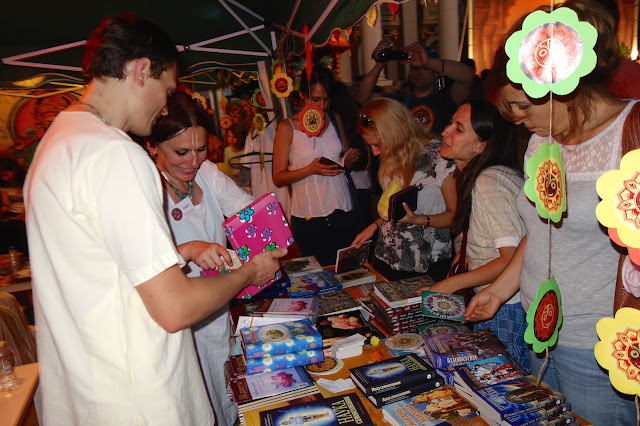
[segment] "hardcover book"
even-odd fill
[[[277,248],[290,246],[294,241],[289,225],[275,196],[273,193],[267,193],[262,196],[227,220],[223,224],[226,236],[241,262],[244,263],[259,253]],[[259,286],[249,285],[236,296],[237,299],[246,299],[250,298],[282,277],[282,272],[277,272],[274,280]],[[205,270],[203,275],[220,275],[221,271]]]
[[[302,257],[295,258],[282,262],[282,267],[289,276],[289,277],[293,277],[299,275],[311,272],[318,272],[324,270],[320,264],[315,256],[306,256]]]
[[[376,283],[374,292],[391,308],[415,304],[420,304],[422,299],[420,292],[423,287],[427,287],[433,285],[434,281],[426,275],[413,278],[399,280],[386,283],[380,282]]]
[[[355,393],[348,393],[350,394],[340,395],[322,400],[293,405],[286,407],[260,412],[261,425],[269,426],[313,424],[328,426],[365,426],[374,425],[364,406]]]
[[[490,329],[484,329],[473,331],[465,331],[441,335],[424,336],[425,346],[428,357],[436,369],[446,369],[465,364],[479,359],[483,359],[507,353],[507,348]]]
[[[377,276],[365,268],[359,268],[354,270],[334,275],[336,279],[340,282],[343,288],[347,288],[352,286],[374,282],[377,280]]]
[[[339,290],[342,288],[340,283],[330,272],[324,271],[318,272],[308,273],[294,277],[291,277],[291,285],[288,289],[289,296],[292,298],[297,298],[314,296]]]
[[[444,386],[385,406],[382,408],[384,418],[394,425],[430,425],[447,424],[442,421],[452,421],[460,417],[471,418],[478,415],[477,408],[470,402],[461,395],[451,386]]]
[[[308,318],[300,321],[293,321],[256,327],[245,328],[240,330],[241,334],[244,352],[247,359],[259,358],[269,354],[270,356],[309,350],[320,349],[322,346],[322,339],[319,333],[313,324]]]
[[[306,350],[297,352],[271,356],[264,356],[259,358],[245,359],[247,375],[259,374],[289,368],[318,363],[324,361],[324,355],[321,347],[315,350]]]
[[[352,271],[361,267],[364,263],[368,262],[370,251],[371,253],[371,241],[369,240],[365,242],[358,248],[354,246],[349,247],[338,250],[336,255],[335,270],[335,274],[343,274],[341,273]]]
[[[502,422],[514,426],[538,426],[542,424],[554,424],[557,418],[561,417],[564,419],[564,423],[557,423],[560,424],[567,424],[575,421],[575,415],[569,412],[570,410],[570,404],[564,403],[547,409],[543,409],[516,417],[512,420],[507,418]]]
[[[293,300],[289,298],[273,298],[261,300],[256,307],[252,315],[257,316],[281,316],[286,315],[305,316],[311,318],[317,317],[318,301],[316,297],[310,297],[308,298],[300,298]]]
[[[291,368],[257,375],[249,376],[245,378],[234,380],[229,383],[235,401],[239,404],[255,400],[288,392],[294,390],[304,388],[313,385],[313,381],[304,368],[300,367]]]
[[[378,362],[357,367],[350,370],[352,380],[361,391],[366,395],[378,394],[406,387],[410,387],[419,383],[435,378],[437,374],[434,368],[421,358],[414,354],[409,354],[400,357],[396,357]]]
[[[536,386],[537,379],[533,376],[525,376],[480,388],[471,393],[463,392],[478,406],[483,416],[494,419],[498,421],[506,419],[514,420],[519,416],[537,411],[554,407],[564,403],[565,397],[542,382],[540,386]]]
[[[466,321],[464,314],[466,307],[463,296],[452,294],[428,291],[422,291],[422,314],[428,317],[461,322]]]
[[[378,394],[368,396],[368,399],[373,403],[376,408],[380,408],[385,405],[393,403],[440,387],[444,385],[444,379],[438,375],[434,378],[417,384],[413,386],[405,387]]]
[[[337,340],[356,334],[356,333],[368,339],[375,335],[381,337],[377,331],[372,330],[364,319],[359,310],[335,315],[319,316],[317,322],[317,328],[323,340],[323,347],[326,348],[331,346]]]
[[[288,392],[284,394],[274,396],[244,404],[238,405],[240,424],[248,426],[261,426],[260,416],[260,412],[280,408],[325,399],[315,385],[313,386]]]
[[[486,386],[492,385],[519,377],[527,375],[516,362],[507,354],[480,360],[473,361],[466,364],[454,367],[454,378],[457,386],[465,387],[471,392]]]
[[[326,315],[339,314],[354,311],[359,311],[362,309],[362,305],[346,290],[339,290],[337,291],[323,294],[318,297],[318,315]]]

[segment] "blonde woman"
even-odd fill
[[[384,191],[378,206],[379,217],[356,237],[352,244],[359,246],[379,231],[375,249],[374,267],[388,279],[393,280],[426,274],[439,281],[447,275],[453,253],[449,230],[455,210],[456,197],[454,180],[450,174],[456,167],[439,156],[440,142],[432,139],[426,129],[415,121],[409,110],[397,101],[385,98],[377,98],[364,105],[360,119],[359,131],[375,156],[379,156],[380,164],[378,179]],[[388,198],[400,189],[411,185],[419,186],[417,209],[413,214],[421,216],[419,225],[406,223],[406,217],[395,223],[388,219]]]

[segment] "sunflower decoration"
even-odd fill
[[[559,95],[570,94],[577,86],[580,78],[590,73],[595,67],[597,58],[593,48],[597,39],[597,31],[591,24],[579,21],[575,12],[568,8],[559,8],[549,13],[542,11],[535,11],[525,18],[521,30],[514,33],[506,42],[505,50],[510,59],[507,64],[507,75],[512,82],[522,84],[523,90],[533,98],[541,98],[550,91]]]
[[[220,117],[219,120],[220,127],[225,130],[229,129],[232,126],[233,122],[231,116],[225,114]]]
[[[596,329],[600,341],[594,346],[594,352],[596,359],[600,366],[609,371],[609,378],[615,389],[625,394],[640,396],[640,311],[632,308],[621,308],[616,313],[614,318],[605,317],[598,321]]]
[[[266,121],[265,117],[261,114],[259,113],[255,113],[253,119],[253,126],[256,133],[256,134],[261,135],[263,134],[266,128]]]
[[[310,105],[305,105],[302,111],[300,123],[302,128],[301,130],[305,132],[308,137],[318,136],[324,126],[324,112],[318,108],[314,106]]]
[[[256,88],[253,93],[252,96],[252,100],[253,104],[255,107],[265,109],[266,107],[266,102],[264,97],[260,89]]]
[[[270,82],[271,87],[271,91],[279,98],[288,97],[293,90],[293,80],[285,73],[281,72],[274,75]]]
[[[542,142],[536,154],[530,157],[526,165],[526,171],[528,178],[524,186],[524,191],[527,196],[536,206],[538,214],[544,219],[549,218],[555,222],[559,222],[563,214],[566,210],[566,198],[565,169],[562,160],[559,145],[555,143],[551,145],[545,142]]]
[[[629,151],[622,159],[619,170],[612,170],[604,174],[597,180],[596,187],[598,194],[602,200],[596,208],[596,215],[600,223],[608,229],[609,236],[616,244],[627,248],[632,261],[636,264],[640,264],[640,150]]]
[[[560,291],[553,275],[549,280],[542,283],[538,289],[537,296],[527,312],[527,321],[528,325],[524,335],[525,342],[533,345],[533,350],[538,353],[543,352],[547,347],[551,347],[556,343],[558,336],[558,330],[562,323],[563,317]]]

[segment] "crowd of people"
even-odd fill
[[[291,192],[290,222],[301,256],[316,256],[322,265],[334,264],[337,250],[374,239],[372,265],[389,280],[429,274],[437,283],[428,289],[448,293],[473,292],[465,314],[476,328],[492,328],[524,369],[538,375],[545,361],[524,343],[525,315],[546,275],[549,246],[551,267],[562,294],[564,323],[541,378],[566,396],[574,412],[596,425],[635,424],[635,403],[615,391],[594,358],[593,348],[598,339],[595,326],[599,319],[611,315],[620,253],[596,220],[596,178],[620,164],[623,126],[628,116],[640,121],[635,101],[621,98],[609,79],[619,62],[614,17],[591,0],[569,0],[555,7],[569,7],[598,30],[597,65],[569,95],[533,99],[506,75],[506,38],[522,28],[522,18],[507,33],[486,79],[486,93],[474,86],[474,70],[467,63],[441,59],[435,50],[416,43],[404,48],[410,68],[408,92],[373,96],[373,89],[385,63],[378,61],[351,96],[328,68],[316,65],[308,77],[304,72],[298,93],[306,108],[316,108],[323,116],[318,131],[310,137],[300,111],[280,121],[273,136],[272,183]],[[24,185],[40,367],[40,389],[37,405],[42,424],[236,424],[237,412],[226,394],[222,364],[230,354],[228,301],[247,285],[265,283],[274,277],[285,248],[259,254],[232,274],[200,278],[200,271],[232,264],[220,223],[253,201],[249,173],[235,166],[253,130],[243,119],[243,102],[229,101],[227,112],[234,122],[221,140],[215,140],[213,119],[199,99],[176,89],[178,56],[174,44],[158,25],[138,16],[127,14],[105,18],[88,39],[82,63],[88,86],[81,100],[60,113],[42,140]],[[566,171],[568,211],[550,233],[522,189],[526,178],[516,152],[516,125],[524,125],[532,135],[523,161],[534,155],[542,142],[559,142]],[[14,188],[25,178],[2,163],[2,218],[24,220]],[[403,204],[404,217],[396,221],[390,215],[391,196],[411,186],[417,186],[417,208]],[[372,54],[375,59],[391,45],[382,41]],[[623,267],[632,270],[637,267],[627,258]],[[221,161],[234,167],[225,175]]]

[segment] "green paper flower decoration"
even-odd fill
[[[512,82],[522,84],[524,90],[531,98],[541,98],[550,91],[559,95],[570,94],[577,86],[580,78],[590,73],[595,68],[597,57],[593,49],[597,39],[597,30],[589,23],[579,21],[575,11],[562,6],[552,12],[536,11],[527,16],[522,25],[522,30],[516,32],[510,36],[505,45],[505,51],[510,59],[506,66],[507,75]]]
[[[597,180],[596,187],[598,194],[602,199],[596,208],[596,215],[600,223],[608,229],[609,236],[617,244],[628,249],[629,256],[634,263],[640,264],[640,149],[628,152],[621,160],[619,170],[612,170],[605,173]]]
[[[555,223],[559,222],[563,214],[566,210],[566,192],[565,169],[561,156],[559,144],[555,143],[551,145],[545,142],[542,142],[536,154],[530,157],[526,165],[526,171],[528,178],[525,183],[524,188],[525,193],[529,199],[535,204],[538,214],[544,219],[551,218]]]
[[[606,317],[599,320],[596,326],[596,330],[600,340],[594,347],[594,352],[596,359],[600,366],[609,371],[609,378],[615,389],[622,393],[640,396],[640,311],[632,308],[620,308],[615,315],[615,319]]]
[[[551,347],[557,342],[558,334],[558,330],[562,323],[563,317],[560,290],[553,276],[549,280],[542,283],[538,289],[537,296],[527,312],[527,321],[528,325],[524,335],[525,342],[533,345],[533,350],[538,353],[543,352],[547,347]]]

